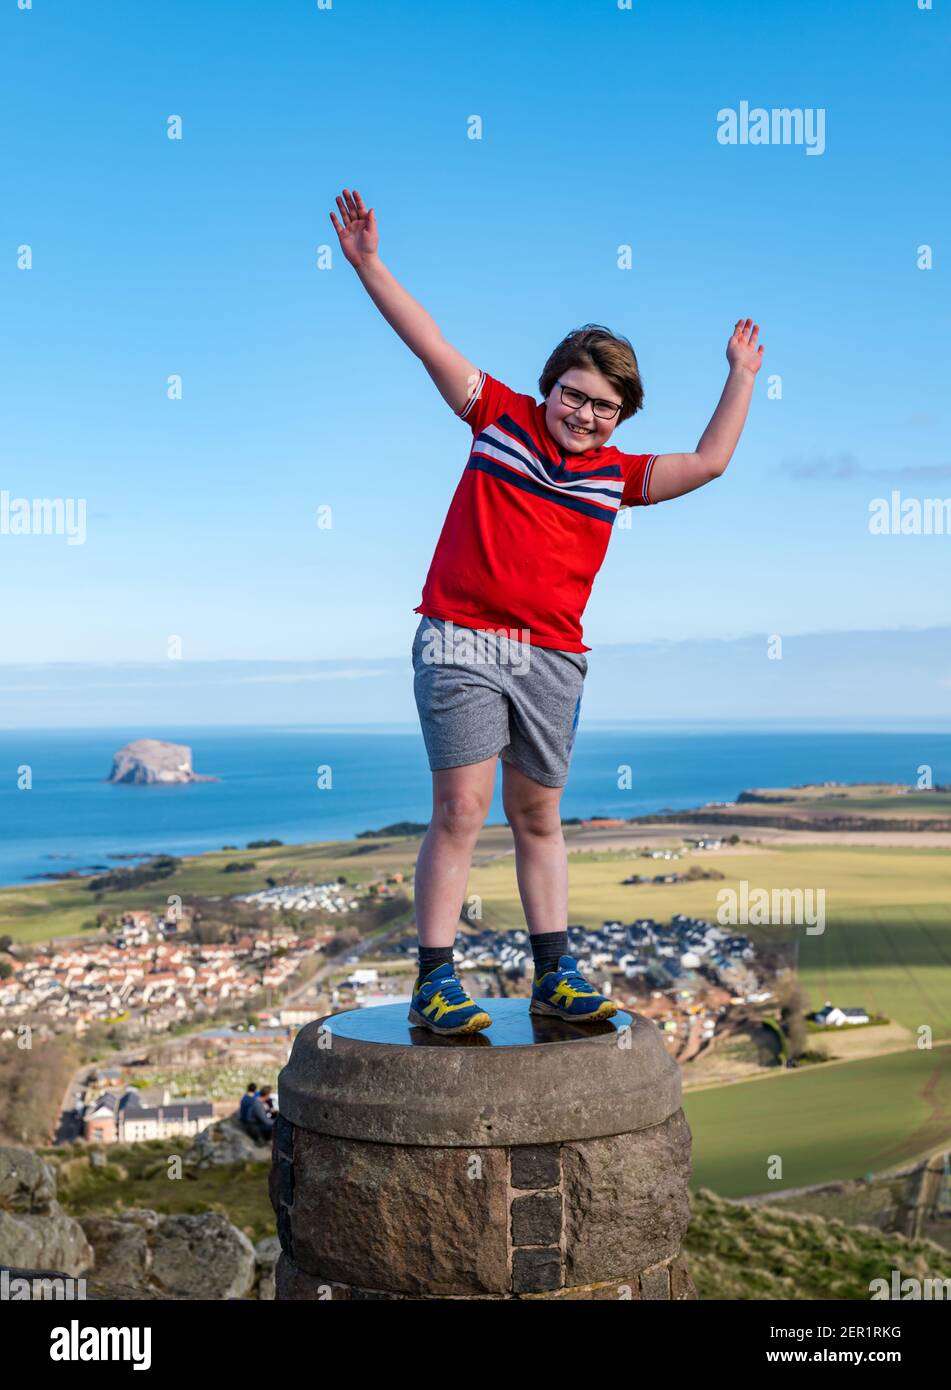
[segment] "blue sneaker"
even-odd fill
[[[450,1035],[474,1033],[489,1026],[492,1020],[489,1014],[474,1002],[457,978],[452,964],[446,961],[424,977],[418,977],[414,985],[408,1016],[410,1022],[425,1027],[438,1034]]]
[[[583,1022],[608,1019],[618,1012],[617,1005],[598,992],[578,971],[576,958],[563,954],[556,969],[552,969],[540,978],[534,976],[532,995],[529,1009],[530,1013]]]

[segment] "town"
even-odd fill
[[[30,959],[11,961],[12,973],[0,983],[0,1016],[6,1021],[41,1015],[82,1037],[94,1023],[132,1023],[147,1031],[161,1032],[185,1020],[214,1015],[224,1005],[238,1005],[267,989],[279,990],[298,968],[301,955],[316,949],[313,940],[304,945],[293,932],[277,928],[267,937],[240,936],[234,943],[198,944],[188,940],[189,917],[170,922],[149,912],[132,912],[122,916],[122,932],[112,940],[73,948],[37,949]]]
[[[174,1040],[213,1049],[218,1067],[240,1057],[247,1070],[274,1084],[291,1048],[297,1029],[316,1018],[345,1009],[408,1002],[417,964],[410,898],[401,899],[407,910],[371,933],[343,929],[345,919],[370,901],[380,904],[404,890],[405,874],[391,873],[357,891],[339,880],[330,883],[284,884],[227,899],[220,912],[240,918],[239,905],[257,910],[256,927],[235,921],[226,940],[201,940],[200,914],[191,906],[122,912],[105,925],[104,939],[6,953],[8,964],[0,981],[0,1040],[15,1040],[24,1025],[83,1038],[94,1028],[119,1043]],[[666,923],[647,917],[568,927],[569,950],[581,969],[624,1009],[654,1020],[675,1060],[685,1065],[705,1055],[730,1028],[732,1016],[775,1001],[774,979],[788,971],[773,960],[760,960],[749,936],[698,917],[675,912]],[[237,1107],[238,1073],[221,1094],[174,1094],[165,1071],[151,1084],[147,1053],[109,1067],[91,1067],[78,1074],[60,1126],[60,1143],[79,1137],[94,1145],[198,1134]],[[527,930],[500,931],[462,920],[455,947],[456,969],[474,996],[528,998],[533,955]],[[828,1005],[814,1020],[828,1027],[869,1021],[865,1010]],[[643,850],[643,858],[677,860],[682,850]],[[693,840],[693,849],[719,848],[719,840]]]

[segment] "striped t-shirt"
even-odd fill
[[[581,618],[621,506],[649,505],[648,486],[654,454],[631,455],[607,445],[564,457],[545,423],[545,404],[516,392],[483,371],[459,417],[471,425],[473,440],[468,462],[454,493],[424,584],[421,604],[413,611],[475,628],[527,630],[528,640],[536,646],[576,652],[591,650],[582,641]]]

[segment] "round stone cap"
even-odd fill
[[[322,1134],[373,1142],[442,1146],[503,1146],[561,1142],[632,1132],[660,1124],[682,1107],[679,1065],[668,1054],[656,1023],[620,1010],[612,1019],[588,1025],[529,1014],[527,999],[478,999],[492,1016],[492,1027],[470,1036],[443,1037],[408,1022],[406,1004],[353,1009],[316,1020],[301,1029],[278,1082],[280,1113],[294,1125]]]

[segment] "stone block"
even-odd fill
[[[511,1207],[511,1237],[513,1246],[560,1246],[562,1230],[562,1204],[560,1192],[514,1197]]]
[[[698,1300],[698,1294],[690,1273],[684,1256],[681,1255],[670,1264],[671,1292],[671,1299],[676,1300]]]
[[[524,1189],[540,1189],[559,1186],[561,1176],[560,1144],[544,1145],[516,1146],[511,1149],[511,1184],[513,1188]]]
[[[513,1251],[512,1262],[512,1290],[516,1293],[532,1293],[557,1289],[563,1284],[562,1275],[561,1250],[557,1248],[528,1247]]]
[[[565,1144],[562,1151],[563,1188],[565,1209],[566,1286],[607,1281],[620,1269],[647,1269],[677,1255],[689,1223],[690,1129],[681,1109],[663,1123],[648,1130]]]
[[[668,1266],[664,1265],[656,1269],[645,1272],[640,1275],[640,1295],[643,1300],[670,1300],[670,1279]]]
[[[295,1183],[291,1225],[294,1264],[301,1270],[356,1287],[382,1289],[404,1294],[467,1295],[508,1290],[508,1163],[505,1149],[479,1149],[478,1177],[466,1149],[365,1143],[299,1130],[295,1138]]]

